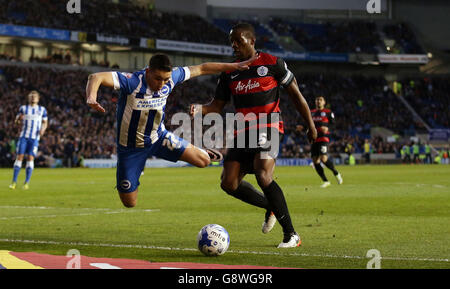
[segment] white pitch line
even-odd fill
[[[110,214],[129,213],[133,213],[140,212],[142,211],[132,210],[120,210],[118,211],[107,211],[92,213],[88,213],[68,214],[38,215],[34,216],[26,216],[6,217],[0,217],[0,220],[12,220],[16,219],[43,218],[54,218],[58,217],[79,216],[84,216],[100,214]],[[145,212],[148,212],[159,211],[159,209],[152,210],[148,209],[150,210],[145,210]]]
[[[29,209],[50,210],[77,210],[98,211],[106,211],[110,210],[110,211],[114,210],[116,211],[117,209],[111,208],[79,208],[75,207],[71,208],[65,207],[55,207],[35,206],[0,206],[0,208],[11,209]],[[143,209],[129,208],[127,209],[119,209],[120,210],[128,211],[129,210],[147,212],[155,211],[159,209]]]
[[[78,246],[105,247],[125,248],[148,249],[160,250],[177,251],[198,251],[194,248],[182,248],[164,247],[147,245],[125,244],[116,244],[94,243],[72,242],[46,241],[30,240],[0,239],[0,242],[13,243],[21,243],[38,244],[55,245]],[[367,257],[361,256],[336,255],[326,254],[322,255],[318,254],[296,253],[261,252],[253,251],[228,250],[229,253],[261,255],[282,256],[293,256],[310,257],[329,258],[352,259],[368,259]],[[437,262],[449,262],[450,259],[419,258],[393,257],[381,257],[381,259],[397,261],[414,261]]]
[[[11,209],[38,209],[42,210],[53,209],[64,209],[64,208],[57,207],[53,207],[37,206],[0,206],[0,208]],[[79,208],[82,209],[87,209],[85,208]],[[65,208],[65,209],[69,209],[70,208]],[[70,209],[72,209],[71,207]]]

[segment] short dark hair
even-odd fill
[[[253,37],[251,38],[256,38],[256,34],[253,25],[248,23],[243,22],[241,23],[235,24],[232,28],[232,30],[239,30],[244,31],[247,35],[248,36]]]
[[[151,57],[149,64],[150,69],[156,70],[160,70],[168,72],[172,71],[172,66],[171,62],[169,58],[166,54],[158,53]]]
[[[38,96],[39,97],[40,97],[40,93],[36,90],[31,90],[33,91],[30,91],[28,95],[33,94],[37,94]]]

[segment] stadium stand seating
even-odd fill
[[[285,36],[290,36],[306,49],[306,51],[314,52],[341,53],[354,53],[359,52],[375,54],[380,50],[382,43],[375,23],[366,21],[351,21],[327,22],[323,24],[294,22],[277,18],[273,18],[269,21],[269,25],[280,35]]]
[[[389,38],[395,40],[396,46],[399,50],[398,53],[411,54],[424,54],[424,50],[418,43],[416,37],[410,27],[405,23],[399,23],[395,24],[385,24],[382,29],[385,35]]]
[[[254,26],[256,35],[257,35],[256,46],[259,49],[263,49],[267,51],[276,52],[284,52],[283,48],[275,41],[272,33],[259,22],[254,20],[246,20],[244,21],[251,24]],[[220,19],[214,19],[213,23],[221,29],[224,33],[226,32],[228,33],[234,25],[240,22],[245,22],[240,20]]]
[[[126,3],[115,3],[108,1],[93,0],[83,2],[83,13],[68,16],[57,12],[65,10],[66,1],[50,0],[30,0],[16,1],[0,0],[0,23],[34,26],[115,35],[124,35],[132,37],[144,37],[204,43],[215,44],[228,44],[227,34],[222,31],[199,16],[170,13],[160,11],[143,9]]]
[[[85,103],[85,88],[88,72],[84,70],[59,70],[54,68],[5,66],[0,68],[0,92],[2,104],[0,116],[0,161],[2,166],[11,165],[14,159],[14,141],[17,137],[19,127],[11,125],[19,106],[26,103],[26,94],[32,89],[37,89],[42,95],[41,104],[47,107],[49,115],[49,126],[46,136],[40,141],[40,157],[64,159],[71,154],[72,164],[79,164],[82,158],[110,158],[115,156],[115,105],[118,95],[112,89],[101,88],[99,95],[100,103],[108,110],[106,115],[95,114]],[[338,121],[332,131],[333,143],[330,147],[330,152],[344,153],[346,144],[352,143],[355,152],[361,152],[364,138],[371,138],[372,146],[379,152],[394,152],[395,146],[370,135],[370,128],[376,126],[384,127],[400,134],[412,134],[408,131],[422,128],[414,120],[413,116],[396,97],[382,77],[347,76],[332,74],[305,74],[298,77],[300,89],[309,102],[310,107],[314,107],[314,96],[321,95],[325,96]],[[414,81],[413,87],[404,84],[404,95],[424,118],[437,127],[444,126],[448,127],[449,109],[446,93],[448,89],[449,78],[427,78]],[[165,120],[168,129],[175,129],[170,124],[171,115],[181,111],[187,112],[190,103],[206,103],[214,96],[215,77],[209,80],[191,80],[176,88],[168,101]],[[282,93],[281,109],[286,131],[281,150],[281,157],[302,157],[308,154],[310,148],[303,132],[296,131],[296,125],[302,122],[301,118],[294,110],[286,93]],[[226,106],[226,112],[234,111],[231,106]]]
[[[449,77],[439,76],[434,77],[412,78],[402,80],[402,90],[401,92],[408,102],[430,127],[438,129],[449,128],[450,126],[449,120],[450,118],[450,103],[448,93],[450,90],[450,81]]]
[[[2,151],[2,165],[9,157],[10,161],[15,148],[15,142],[21,127],[13,125],[14,119],[20,105],[26,104],[26,95],[30,90],[35,89],[41,93],[41,99],[40,104],[47,108],[49,115],[49,126],[45,136],[40,142],[40,152],[46,157],[63,159],[70,148],[70,142],[74,146],[73,163],[78,163],[80,158],[110,158],[115,152],[115,139],[114,120],[115,104],[112,90],[101,88],[99,98],[109,113],[104,116],[93,113],[85,103],[85,89],[88,72],[83,70],[60,70],[44,68],[33,68],[9,66],[0,68],[5,80],[0,82],[0,91],[2,106],[0,135]]]
[[[83,13],[67,16],[57,12],[65,9],[66,2],[55,0],[28,0],[16,1],[0,0],[0,23],[23,25],[72,30],[113,35],[125,35],[131,37],[150,37],[173,40],[214,44],[228,45],[228,33],[233,24],[242,20],[221,19],[214,19],[212,24],[199,16],[193,15],[171,13],[155,10],[144,9],[127,3],[95,0],[83,2]],[[280,36],[291,37],[307,51],[331,53],[423,53],[423,49],[419,45],[413,32],[406,23],[387,23],[383,24],[362,20],[328,21],[324,23],[301,23],[275,17],[264,23],[256,19],[241,19],[254,25],[258,37],[257,44],[258,48],[273,52],[284,52],[285,50],[275,36],[271,29]],[[397,45],[387,52],[386,46],[383,42],[384,37],[394,40]]]
[[[110,158],[115,156],[115,103],[118,94],[109,89],[101,88],[99,98],[108,113],[104,115],[95,114],[85,103],[84,90],[88,74],[87,70],[60,69],[54,68],[5,66],[0,68],[0,97],[3,105],[0,109],[0,166],[10,166],[14,159],[15,141],[19,128],[11,124],[20,105],[25,103],[25,96],[33,88],[42,94],[41,104],[47,107],[50,116],[47,134],[40,143],[40,154],[37,159],[38,164],[49,158],[66,159],[70,156],[72,164],[79,165],[82,158]],[[238,20],[214,19],[212,24],[198,16],[142,9],[126,3],[95,0],[83,2],[83,14],[62,17],[57,11],[64,9],[65,1],[51,0],[30,0],[16,1],[0,0],[0,23],[34,26],[136,37],[147,37],[214,44],[228,45],[228,31]],[[337,122],[332,131],[333,142],[330,147],[331,153],[344,153],[348,143],[352,144],[355,152],[361,152],[365,138],[370,138],[375,152],[394,152],[399,149],[394,144],[386,143],[381,138],[370,136],[370,129],[378,125],[399,134],[408,136],[424,130],[423,126],[415,120],[411,113],[397,98],[383,77],[347,76],[336,74],[309,73],[297,75],[300,89],[309,102],[310,108],[314,107],[314,96],[324,95],[335,114]],[[411,29],[404,23],[375,22],[364,20],[350,20],[319,23],[304,23],[273,17],[266,24],[254,19],[245,21],[254,25],[257,35],[257,48],[274,53],[288,51],[278,43],[278,37],[284,37],[294,40],[301,51],[328,53],[424,53]],[[415,77],[401,80],[402,88],[400,92],[422,118],[433,128],[449,128],[450,110],[448,97],[449,77]],[[174,129],[169,122],[174,112],[187,111],[190,103],[206,103],[213,97],[216,78],[202,81],[190,80],[176,89],[168,101],[165,120],[167,129]],[[310,148],[303,132],[297,130],[296,125],[301,123],[301,118],[294,110],[285,92],[283,92],[281,106],[286,132],[280,151],[282,157],[306,157]],[[45,58],[34,58],[29,61],[62,64],[74,64],[70,53],[61,51]],[[395,45],[390,51],[386,51],[385,39],[395,40]],[[19,61],[16,57],[0,53],[0,60]],[[90,65],[109,67],[110,63],[90,63]],[[234,111],[228,105],[225,112]]]

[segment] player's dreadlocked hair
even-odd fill
[[[248,23],[238,23],[232,27],[232,30],[239,30],[245,33],[247,37],[252,38],[256,38],[256,34],[253,25],[252,25]]]
[[[166,54],[158,53],[151,57],[149,64],[150,69],[156,70],[160,70],[168,72],[172,71],[172,66],[171,62],[169,58]]]

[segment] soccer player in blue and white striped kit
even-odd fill
[[[28,95],[28,104],[21,106],[15,120],[15,124],[22,122],[22,128],[18,142],[16,152],[17,156],[14,165],[14,170],[12,184],[8,187],[11,189],[15,189],[17,184],[17,179],[22,166],[22,164],[25,155],[27,155],[26,170],[26,178],[24,184],[23,189],[29,189],[29,183],[34,167],[34,159],[37,153],[39,140],[44,134],[47,127],[48,120],[47,111],[43,106],[38,105],[40,97],[40,94],[36,91],[31,91]]]
[[[204,150],[194,146],[185,140],[166,130],[163,123],[167,98],[175,86],[191,78],[203,75],[214,74],[230,70],[244,70],[249,69],[249,65],[254,59],[238,63],[219,63],[214,62],[191,66],[181,67],[173,67],[167,55],[163,54],[155,54],[150,60],[148,68],[132,73],[108,72],[101,72],[90,75],[88,81],[86,89],[87,105],[100,112],[106,111],[97,101],[97,93],[100,86],[110,87],[120,91],[117,107],[117,146],[118,158],[116,178],[116,183],[120,199],[125,207],[134,207],[137,202],[137,196],[139,184],[139,180],[147,159],[153,156],[174,162],[181,160],[201,168],[206,167],[217,157],[222,158],[221,154],[213,150]]]

